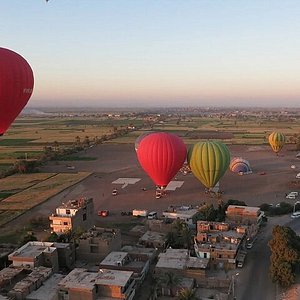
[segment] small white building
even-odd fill
[[[168,210],[167,210],[163,212],[163,216],[166,218],[173,219],[179,219],[184,221],[190,226],[194,225],[194,221],[195,217],[199,214],[199,210],[195,208],[193,208],[189,206],[181,206],[177,207],[173,206],[175,207],[169,207]]]

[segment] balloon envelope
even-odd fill
[[[251,172],[251,170],[250,165],[248,161],[240,157],[236,157],[232,159],[230,163],[230,170],[235,173],[247,173]]]
[[[209,141],[205,142],[200,142],[196,143],[190,151],[188,158],[190,167],[194,175],[202,184],[208,188],[213,188],[224,174],[229,166],[230,160],[230,154],[229,150],[226,145],[221,142],[215,141]]]
[[[135,141],[135,151],[138,151],[139,145],[143,138],[144,138],[154,132],[146,132],[148,133],[141,134]]]
[[[149,176],[157,186],[163,187],[167,186],[171,179],[175,176],[182,166],[186,158],[186,147],[182,140],[177,136],[172,134],[160,132],[161,133],[152,133],[143,138],[140,143],[138,148],[137,155],[139,162],[144,170]]]
[[[270,134],[268,139],[269,141],[269,143],[275,153],[277,153],[281,150],[285,143],[285,137],[282,133],[278,132],[274,132]]]
[[[0,136],[4,133],[19,114],[27,103],[32,93],[33,89],[34,81],[32,69],[24,58],[18,54],[8,49],[0,48]]]

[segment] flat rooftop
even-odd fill
[[[187,218],[191,218],[200,212],[199,211],[199,210],[194,208],[190,208],[183,206],[182,207],[170,209],[171,208],[167,209],[169,210],[163,211],[163,215],[166,217],[173,218],[182,217]]]
[[[242,211],[244,215],[245,214],[250,213],[254,214],[252,213],[256,213],[261,209],[258,207],[243,206],[233,205],[229,205],[227,209],[226,213],[229,212],[233,212],[231,213],[238,211]]]
[[[94,272],[88,272],[87,269],[77,268],[69,273],[65,278],[60,281],[59,286],[63,288],[76,288],[92,290],[94,288],[95,284],[99,285],[118,286],[124,287],[132,276],[133,272],[129,271],[125,271],[104,269],[100,269],[98,273]]]
[[[31,300],[50,300],[54,299],[57,294],[58,288],[58,283],[66,276],[59,274],[54,274],[47,280],[46,280],[40,288],[32,292],[27,296],[26,295],[26,299]]]
[[[128,256],[128,252],[114,251],[112,252],[111,252],[102,260],[100,264],[104,265],[117,266]]]
[[[229,239],[233,238],[234,239],[243,239],[241,238],[245,235],[242,233],[238,233],[237,231],[233,230],[230,230],[226,231],[216,231],[203,233],[205,234],[209,237],[219,237],[225,240],[228,240],[229,243]],[[203,234],[202,231],[201,233]]]
[[[15,251],[10,254],[9,257],[10,259],[14,257],[22,257],[33,258],[37,257],[42,254],[40,253],[46,252],[50,253],[56,251],[56,247],[53,247],[54,243],[50,242],[41,242],[33,241],[27,243]]]
[[[186,249],[166,249],[168,250],[164,253],[159,254],[159,258],[155,268],[182,269],[180,270],[192,268],[195,269],[203,269],[207,268],[208,263],[210,259],[202,259],[194,257],[190,257],[189,255],[189,251]]]
[[[57,209],[78,209],[82,207],[88,205],[86,204],[90,202],[94,199],[90,198],[79,198],[81,199],[73,200],[68,200],[67,202],[63,203],[59,206],[58,205]]]
[[[160,243],[165,241],[166,239],[166,233],[157,232],[153,231],[147,231],[140,239],[140,241],[151,242],[158,242]]]
[[[93,227],[86,232],[81,235],[80,238],[80,239],[93,238],[98,238],[104,240],[110,240],[120,233],[120,230],[118,229],[113,229],[97,227]]]
[[[229,243],[197,243],[197,244],[199,251],[206,251],[212,249],[212,248],[220,250],[230,250],[237,251],[239,244]]]

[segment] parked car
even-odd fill
[[[114,196],[118,195],[118,190],[116,189],[115,188],[112,192],[113,197]]]
[[[157,219],[157,212],[153,211],[148,214],[148,219]]]
[[[296,176],[296,179],[300,179],[300,174],[299,172]]]
[[[102,210],[98,211],[98,216],[105,217],[107,217],[109,215],[109,211],[107,210]]]
[[[300,211],[295,211],[297,212],[292,213],[291,218],[296,218],[300,217]]]
[[[296,196],[294,194],[290,195],[292,194],[288,194],[286,197],[286,199],[290,199],[295,200]]]
[[[248,242],[246,245],[247,250],[248,249],[251,249],[253,246],[253,242]]]

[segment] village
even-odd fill
[[[135,216],[141,223],[129,231],[132,243],[125,244],[119,229],[111,228],[102,228],[95,225],[94,203],[92,198],[81,198],[76,200],[69,200],[61,205],[49,216],[51,231],[56,236],[80,228],[83,232],[71,242],[30,241],[7,256],[11,264],[0,271],[0,282],[1,294],[14,299],[45,299],[49,300],[82,299],[92,300],[101,299],[164,299],[163,296],[179,296],[181,291],[197,290],[200,299],[235,299],[235,277],[246,261],[247,253],[252,247],[260,228],[264,222],[264,213],[257,207],[229,205],[226,211],[226,218],[224,222],[206,221],[195,221],[200,209],[192,206],[179,206],[170,207],[158,218],[151,215]],[[181,247],[173,248],[170,244],[170,234],[176,235],[176,230],[181,231],[183,240],[185,229],[188,234]]]

